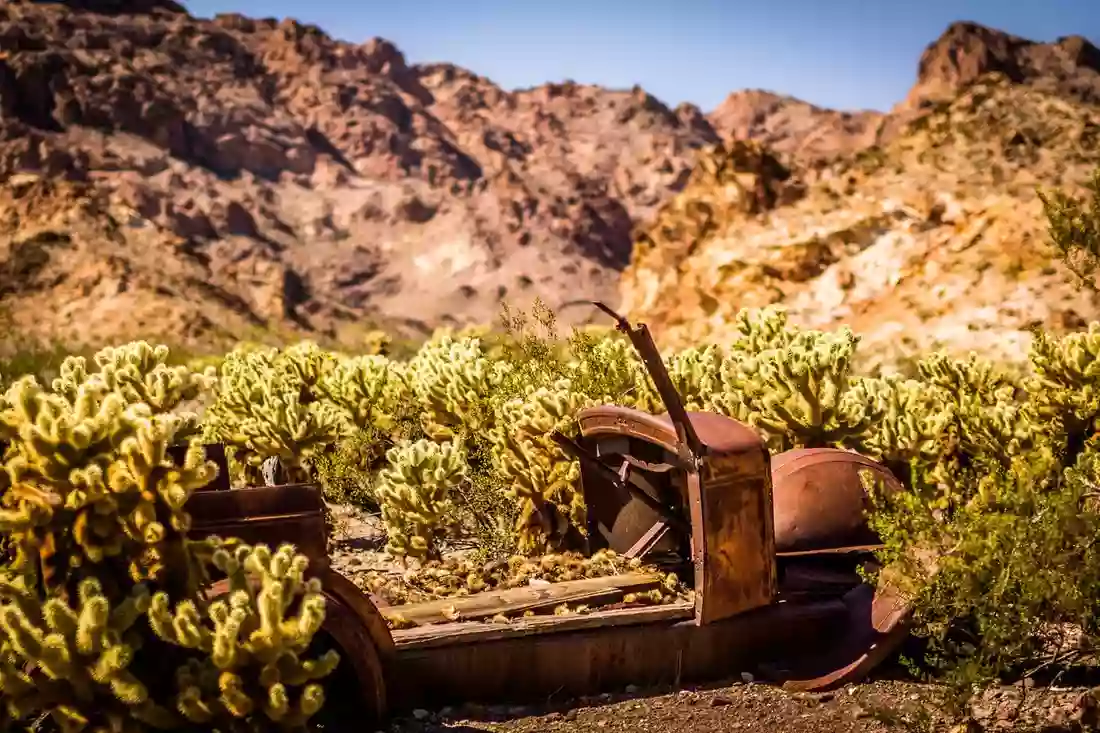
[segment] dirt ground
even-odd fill
[[[535,707],[487,707],[473,705],[437,711],[419,710],[390,722],[385,729],[391,733],[474,733],[481,730],[502,733],[610,733],[617,731],[648,733],[765,733],[930,732],[977,733],[981,731],[1035,731],[1046,733],[1097,731],[1095,706],[1088,690],[1073,688],[1026,689],[1021,685],[993,690],[975,702],[969,722],[949,722],[937,709],[929,688],[911,681],[879,679],[833,692],[817,693],[791,692],[753,682],[735,682],[720,686],[680,690],[639,690]]]
[[[973,707],[970,722],[950,722],[938,713],[929,686],[901,680],[881,679],[827,693],[798,693],[763,684],[739,682],[710,687],[680,690],[639,690],[588,698],[553,705],[520,707],[466,705],[458,709],[445,708],[439,711],[416,710],[413,715],[393,720],[386,728],[391,733],[474,733],[481,730],[503,733],[610,733],[617,730],[644,733],[809,733],[952,731],[956,733],[977,733],[981,731],[1039,731],[1049,733],[1096,730],[1095,710],[1087,690],[1076,688],[1028,689],[1021,685],[994,690],[981,697]]]
[[[699,733],[736,731],[740,733],[794,733],[826,731],[871,731],[903,730],[880,723],[865,705],[875,696],[867,690],[821,695],[790,694],[770,686],[739,683],[718,688],[659,692],[651,697],[644,693],[605,695],[551,708],[480,708],[475,706],[425,715],[425,711],[415,711],[422,719],[408,718],[394,722],[390,730],[401,733],[449,731],[456,733],[491,731],[522,733],[589,733],[617,731]]]

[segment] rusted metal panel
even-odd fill
[[[759,661],[797,650],[811,653],[840,631],[848,610],[838,599],[809,604],[784,603],[750,612],[721,622],[700,626],[689,620],[653,620],[624,625],[505,636],[492,641],[483,636],[471,643],[402,647],[400,640],[390,671],[391,708],[398,710],[424,705],[466,702],[520,702],[592,694],[633,685],[641,686],[685,683],[717,679],[753,669]],[[642,611],[662,612],[662,606]]]
[[[848,547],[875,547],[881,542],[867,524],[866,515],[868,500],[859,475],[862,470],[872,470],[890,490],[901,490],[901,483],[882,465],[860,454],[838,449],[816,448],[787,451],[772,457],[772,476],[774,500],[776,550],[781,553],[804,553]]]
[[[746,426],[716,413],[687,413],[692,430],[706,450],[697,470],[681,471],[691,525],[691,544],[697,605],[697,622],[705,625],[772,602],[776,591],[771,483],[768,452],[758,435]],[[678,437],[669,414],[655,416],[625,407],[607,406],[583,410],[577,418],[583,438],[598,445],[601,438],[626,438],[632,448],[636,442],[651,444],[673,458]],[[614,522],[614,539],[630,547],[641,541],[660,517],[635,506],[632,513],[642,521],[620,522],[614,511],[628,508],[631,504],[609,490],[607,483],[591,472],[583,475],[586,501],[605,525]]]
[[[774,600],[777,584],[774,551],[771,492],[766,453],[751,451],[723,453],[714,451],[705,459],[701,477],[689,477],[688,485],[693,525],[702,529],[693,533],[698,622],[704,624],[730,617],[750,609],[769,604]]]
[[[203,444],[206,460],[214,462],[217,467],[217,474],[210,484],[197,490],[199,491],[226,491],[231,489],[227,456],[224,444]],[[167,448],[168,455],[176,465],[182,465],[189,445],[174,445]]]
[[[192,518],[191,537],[211,536],[236,537],[249,544],[264,543],[273,546],[288,542],[293,544],[310,559],[310,568],[314,571],[327,564],[327,535],[323,512],[324,504],[319,488],[313,484],[245,488],[226,491],[203,491],[192,494],[185,508]]]

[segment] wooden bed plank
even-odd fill
[[[453,622],[392,631],[397,652],[413,649],[421,649],[526,637],[563,632],[609,628],[659,622],[673,622],[693,618],[694,604],[688,601],[664,605],[594,612],[583,614],[523,618],[507,623]]]
[[[606,603],[614,603],[621,594],[643,591],[658,587],[662,579],[659,575],[648,573],[633,573],[599,578],[588,578],[549,584],[478,593],[473,595],[408,604],[389,606],[380,610],[388,620],[400,619],[419,625],[450,621],[456,612],[459,619],[471,620],[491,617],[499,613],[516,613],[556,606],[562,603],[590,603],[598,599],[600,591],[606,593]]]

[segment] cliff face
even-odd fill
[[[394,45],[380,38],[358,45],[335,41],[313,26],[233,15],[197,20],[171,0],[83,0],[64,3],[0,3],[0,311],[7,329],[45,339],[99,343],[134,337],[169,338],[196,345],[275,332],[349,340],[373,325],[412,335],[440,325],[490,321],[503,300],[522,306],[539,296],[570,323],[592,317],[587,299],[622,300],[663,334],[722,333],[721,318],[741,304],[781,299],[821,319],[861,317],[904,296],[900,286],[876,284],[902,259],[912,267],[962,222],[990,221],[982,237],[1037,237],[1033,183],[1074,182],[1095,153],[1096,49],[1079,38],[1039,45],[961,23],[925,52],[914,91],[890,114],[835,112],[767,92],[737,92],[709,115],[688,104],[671,109],[641,89],[620,90],[566,83],[509,92],[470,72],[448,64],[410,65]],[[874,254],[893,231],[908,237],[889,257]],[[707,224],[696,232],[699,211],[709,207]],[[703,154],[720,144],[734,155]],[[1027,270],[1020,287],[1040,284]],[[760,200],[746,208],[743,191]]]
[[[1050,256],[1036,187],[1076,188],[1100,162],[1100,66],[1097,49],[1078,37],[1040,45],[970,24],[955,24],[922,55],[918,82],[905,100],[879,120],[878,143],[814,166],[780,167],[767,149],[737,141],[708,151],[686,185],[639,234],[635,256],[622,281],[623,308],[646,322],[671,345],[730,337],[729,321],[740,307],[786,304],[795,320],[821,328],[850,323],[882,359],[932,347],[982,351],[1015,359],[1025,352],[1031,326],[1074,327],[1100,316],[1100,302],[1066,282],[1066,273]]]

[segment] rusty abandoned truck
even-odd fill
[[[214,484],[192,495],[188,505],[194,534],[238,537],[246,542],[293,543],[311,559],[311,571],[322,579],[328,603],[324,632],[342,653],[340,674],[360,713],[378,718],[411,708],[466,702],[503,703],[571,697],[636,686],[676,685],[728,678],[750,670],[800,690],[825,689],[857,680],[899,647],[907,635],[908,608],[898,591],[882,581],[872,587],[857,570],[873,564],[878,541],[865,524],[861,470],[872,470],[895,491],[901,485],[885,468],[855,453],[836,449],[802,449],[772,456],[753,429],[720,414],[686,411],[644,324],[635,327],[599,303],[618,322],[645,362],[668,412],[658,416],[619,406],[592,407],[579,413],[580,439],[554,435],[562,450],[578,458],[588,517],[588,552],[605,548],[676,574],[692,586],[694,599],[644,607],[622,602],[626,594],[657,586],[662,576],[640,572],[400,605],[400,615],[417,626],[390,630],[385,608],[328,565],[324,503],[318,486],[308,484],[229,489],[223,447],[207,447],[221,469]],[[572,615],[537,614],[560,604],[581,602],[600,608]],[[505,624],[484,622],[498,613],[537,612]]]

